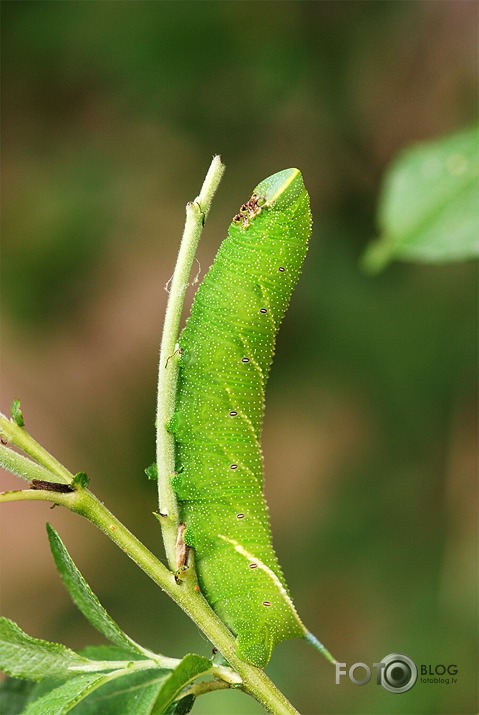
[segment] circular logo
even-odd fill
[[[412,688],[416,682],[417,678],[417,668],[413,660],[405,655],[393,653],[383,658],[380,662],[385,665],[381,670],[381,685],[390,692],[395,693],[402,693],[406,692]]]

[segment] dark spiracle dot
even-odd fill
[[[258,564],[254,563],[252,563],[248,566],[252,569],[256,569],[258,566]]]
[[[261,310],[260,308],[260,313],[265,314],[267,313],[267,309],[263,308]]]
[[[237,517],[237,519],[242,519],[246,516],[242,513],[240,513],[236,515]]]
[[[245,357],[243,357],[242,360],[243,363],[247,363],[249,362],[249,358]]]
[[[271,606],[271,603],[268,601],[264,601],[262,604],[262,605],[267,607]]]
[[[237,412],[235,411],[230,411],[229,415],[233,417],[237,416]]]
[[[237,469],[237,464],[231,464],[230,467],[230,469],[235,470]]]
[[[285,268],[281,266],[281,267],[278,268],[279,272],[285,272]]]

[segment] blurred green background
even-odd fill
[[[419,664],[457,664],[457,684],[422,684],[398,697],[375,685],[334,684],[334,670],[304,643],[291,641],[278,646],[267,672],[303,714],[477,713],[476,472],[476,266],[470,262],[438,267],[396,263],[375,279],[364,275],[357,266],[363,250],[376,233],[375,216],[382,174],[398,150],[467,126],[477,119],[477,2],[387,2],[43,2],[2,3],[3,164],[2,409],[19,396],[30,432],[73,471],[87,471],[93,491],[158,554],[162,554],[161,533],[153,516],[157,493],[142,471],[154,460],[154,421],[157,357],[166,293],[182,231],[185,203],[196,196],[214,152],[228,165],[198,252],[203,273],[207,269],[234,213],[261,179],[285,167],[300,167],[311,196],[315,230],[306,264],[280,337],[268,392],[264,444],[268,497],[276,547],[302,619],[343,662],[373,664],[391,652],[406,653]],[[73,515],[36,503],[7,505],[2,511],[2,611],[33,636],[61,640],[75,649],[101,640],[67,599],[50,557],[43,523],[52,522],[95,592],[127,633],[147,646],[178,657],[189,651],[210,654],[210,645],[180,611],[102,535]],[[200,699],[193,712],[199,715],[249,715],[263,710],[241,693],[215,693]],[[19,483],[6,475],[5,489]]]

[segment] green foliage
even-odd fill
[[[14,421],[19,427],[23,427],[25,424],[23,415],[21,409],[20,400],[16,399],[12,401],[11,410],[11,416]]]
[[[381,232],[380,239],[369,247],[364,257],[364,267],[373,272],[381,270],[388,262],[396,259],[421,262],[440,263],[470,259],[479,256],[479,209],[478,196],[479,156],[479,129],[475,128],[406,150],[393,163],[385,177],[378,212],[378,222]]]
[[[208,673],[211,668],[211,663],[207,658],[191,654],[184,657],[180,664],[165,680],[152,711],[152,715],[162,715],[181,693],[187,685],[191,683],[199,677]]]
[[[46,524],[50,546],[55,563],[63,582],[73,601],[77,607],[91,624],[97,630],[115,645],[125,648],[137,654],[144,652],[137,644],[124,633],[106,611],[90,588],[71,558],[57,533],[50,524]]]
[[[120,629],[103,607],[75,565],[55,530],[47,524],[50,545],[57,568],[68,591],[74,602],[91,624],[114,645],[87,648],[81,653],[77,653],[62,645],[30,637],[9,619],[0,618],[0,668],[12,677],[43,682],[37,687],[15,686],[9,678],[0,687],[4,712],[22,712],[26,715],[64,714],[75,708],[76,713],[104,715],[116,715],[120,712],[138,715],[178,715],[189,712],[194,702],[194,696],[182,697],[182,693],[198,678],[212,673],[212,662],[201,656],[191,654],[178,661],[162,658],[139,646]]]
[[[144,471],[150,481],[157,481],[158,479],[158,468],[156,463],[153,463],[153,464],[144,469]]]
[[[1,652],[0,667],[6,673],[18,678],[27,678],[33,680],[41,680],[50,676],[54,673],[60,678],[71,676],[76,670],[90,666],[91,662],[62,645],[32,638],[22,631],[15,623],[5,618],[0,618],[0,636]]]
[[[83,472],[78,472],[75,476],[72,482],[72,487],[79,489],[86,489],[89,484],[89,478],[87,474]]]
[[[187,655],[178,665],[175,671],[152,669],[123,674],[118,678],[118,673],[110,674],[109,679],[102,682],[93,681],[92,685],[94,689],[84,694],[81,702],[77,702],[74,715],[117,715],[121,713],[139,715],[178,715],[189,712],[196,699],[191,694],[176,700],[189,684],[206,673],[211,667],[211,663],[207,659],[194,655]],[[35,701],[25,715],[50,712],[49,707],[57,701],[62,704],[61,698],[75,698],[74,688],[66,689],[70,682],[47,692]],[[79,690],[83,687],[88,687],[88,682],[77,677],[76,684]],[[46,688],[51,688],[53,683],[45,683]],[[95,652],[96,648],[88,648],[88,652]],[[101,654],[105,655],[103,647]]]
[[[22,715],[45,715],[45,713],[51,713],[57,715],[63,715],[71,710],[81,701],[97,689],[115,677],[115,674],[95,673],[88,673],[73,678],[63,684],[54,686],[51,691],[46,694],[36,698],[27,706]]]

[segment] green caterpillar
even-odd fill
[[[236,636],[238,657],[260,667],[267,665],[275,644],[292,637],[307,638],[332,659],[322,646],[306,629],[297,614],[272,545],[267,506],[263,494],[263,466],[260,439],[263,417],[265,387],[273,356],[275,339],[305,258],[312,225],[308,194],[298,169],[286,169],[261,182],[233,220],[213,264],[198,289],[188,321],[179,339],[180,351],[176,408],[170,427],[176,442],[176,474],[173,478],[173,486],[178,500],[181,520],[186,526],[183,537],[186,545],[193,548],[200,587],[211,606]]]

